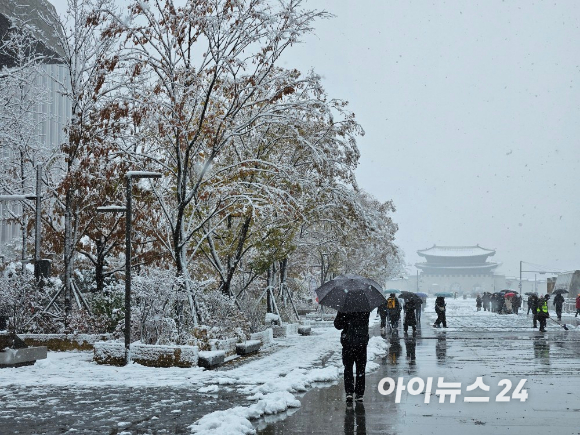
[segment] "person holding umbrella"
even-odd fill
[[[341,275],[325,283],[316,290],[320,304],[336,309],[338,313],[334,321],[335,328],[341,331],[342,358],[344,367],[344,383],[347,402],[357,401],[362,402],[365,390],[365,371],[367,359],[367,347],[369,339],[369,319],[371,311],[385,302],[380,285],[374,281],[357,275]],[[356,383],[354,373],[354,366],[356,366]]]
[[[514,314],[518,315],[519,309],[521,306],[522,299],[521,298],[517,293],[513,298],[512,305]]]
[[[397,298],[396,299],[395,293],[391,293],[389,297],[386,301],[387,307],[388,317],[391,330],[392,333],[396,333],[398,329],[398,325],[400,317],[400,313],[402,309],[401,305]]]
[[[385,334],[386,332],[386,323],[388,314],[387,305],[386,301],[378,307],[377,312],[380,317],[380,328],[381,334]]]
[[[575,317],[577,317],[580,313],[580,294],[578,294],[578,296],[576,298],[576,304],[575,302],[576,312]]]
[[[416,306],[415,315],[417,327],[421,327],[420,326],[421,313],[424,308],[423,306],[424,302],[422,297],[418,296],[416,299]]]
[[[413,296],[405,299],[404,310],[405,315],[403,325],[405,337],[408,333],[408,327],[411,326],[413,330],[413,336],[417,335],[416,334],[416,323],[417,325],[416,316],[416,312],[417,304],[416,300],[420,298]]]

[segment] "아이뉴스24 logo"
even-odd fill
[[[433,387],[433,377],[428,377],[425,382],[422,378],[416,377],[412,378],[405,384],[403,377],[398,377],[397,381],[389,377],[385,377],[378,383],[378,390],[381,395],[389,395],[395,391],[395,403],[400,403],[402,392],[406,390],[408,394],[413,395],[425,394],[425,398],[424,403],[430,403],[431,392]],[[528,397],[527,390],[523,389],[527,379],[521,379],[510,395],[509,394],[513,384],[509,379],[503,379],[498,382],[498,386],[503,388],[501,392],[495,396],[495,402],[508,402],[513,399],[525,402]],[[455,403],[457,396],[462,395],[462,386],[461,382],[445,382],[443,377],[438,377],[435,394],[439,396],[439,403],[445,403],[446,397],[449,397],[449,403]],[[463,397],[464,402],[470,402],[481,403],[490,401],[489,395],[480,396],[473,396],[471,392],[475,392],[475,394],[482,394],[478,390],[485,392],[489,392],[491,387],[484,383],[482,377],[477,377],[475,382],[465,387],[465,391],[471,395]]]

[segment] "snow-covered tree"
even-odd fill
[[[131,5],[132,20],[129,24],[119,19],[118,32],[125,36],[133,63],[131,70],[133,76],[145,78],[152,86],[138,88],[130,95],[135,99],[133,117],[141,119],[142,128],[137,151],[151,167],[163,171],[166,177],[166,191],[159,194],[162,209],[167,221],[168,235],[160,235],[172,253],[178,274],[187,278],[183,282],[188,283],[188,265],[205,239],[204,235],[214,232],[207,224],[220,225],[229,217],[228,210],[240,199],[231,185],[222,183],[230,175],[219,166],[236,139],[246,134],[256,125],[266,120],[283,122],[281,113],[290,109],[283,97],[309,85],[293,72],[275,67],[283,51],[310,30],[314,19],[325,16],[322,12],[303,10],[300,1],[274,2],[263,0],[237,1],[223,0],[187,1],[180,6],[170,0],[165,2],[134,1]],[[193,296],[189,296],[191,308],[195,310]]]
[[[50,102],[49,90],[41,84],[46,74],[46,64],[53,60],[35,37],[34,29],[28,24],[17,18],[12,18],[11,26],[5,35],[0,35],[0,55],[3,65],[0,71],[0,145],[0,191],[4,194],[33,194],[35,182],[35,165],[44,164],[50,156],[51,151],[42,140],[39,125],[47,121],[48,115],[40,110],[42,105]],[[20,204],[16,208],[25,212],[12,214],[13,219],[17,221],[22,229],[22,245],[21,258],[26,259],[28,222],[32,204]]]
[[[52,208],[49,218],[48,239],[52,244],[54,251],[63,253],[65,298],[65,306],[67,313],[70,309],[74,262],[81,240],[96,217],[95,208],[104,199],[102,193],[111,178],[118,182],[114,174],[123,163],[115,149],[114,136],[120,127],[118,122],[124,109],[123,102],[115,100],[123,82],[122,74],[117,74],[121,60],[119,52],[119,41],[106,32],[110,25],[109,18],[115,14],[114,0],[69,0],[66,15],[51,17],[48,23],[55,23],[53,30],[64,71],[60,76],[51,78],[58,83],[60,91],[71,103],[71,117],[66,127],[67,139],[59,145],[60,154],[55,161],[59,169],[49,183],[54,186]]]

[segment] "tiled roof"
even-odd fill
[[[438,257],[461,257],[482,256],[484,255],[491,256],[495,254],[495,250],[483,248],[478,245],[474,246],[439,246],[433,245],[433,247],[426,249],[417,251],[418,255],[425,257],[429,256]]]

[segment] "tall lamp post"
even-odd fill
[[[526,272],[544,274],[548,273],[551,274],[558,274],[562,272],[556,271],[549,271],[541,270],[543,271],[537,270],[522,270],[522,267],[523,261],[520,261],[520,267],[519,284],[519,288],[520,298],[522,294],[522,273]],[[537,288],[534,289],[537,290]]]
[[[131,357],[130,353],[131,331],[131,246],[132,212],[132,180],[142,178],[159,179],[163,175],[157,172],[139,171],[130,171],[125,174],[126,184],[126,207],[118,206],[98,207],[96,211],[103,212],[124,212],[126,216],[125,241],[125,329],[124,333],[125,345],[125,365],[129,364]]]

